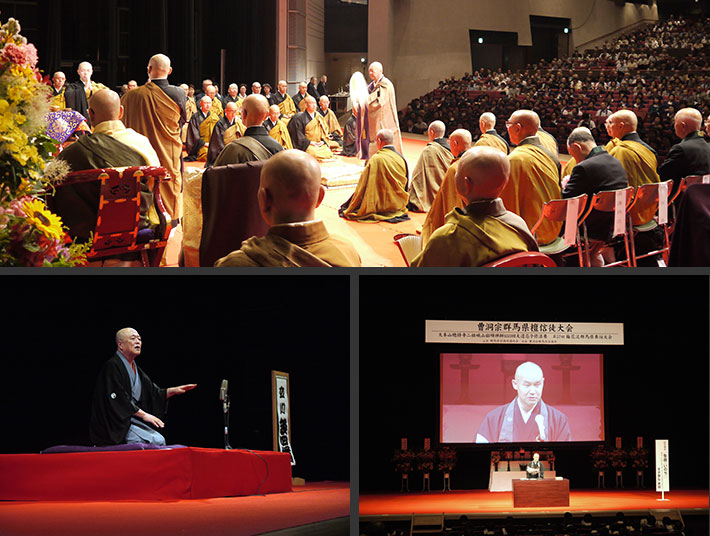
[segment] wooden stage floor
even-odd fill
[[[524,513],[529,514],[542,514],[572,512],[611,512],[624,511],[675,510],[698,513],[708,511],[709,494],[707,490],[675,490],[665,494],[666,501],[659,501],[661,494],[648,490],[614,489],[570,490],[570,507],[560,507],[513,508],[512,492],[491,492],[483,490],[359,494],[359,516],[390,516],[419,514],[480,515],[490,514],[509,515]]]

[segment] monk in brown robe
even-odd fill
[[[542,144],[538,136],[539,118],[535,112],[528,110],[516,110],[506,123],[511,142],[516,146],[509,155],[511,167],[510,179],[500,196],[506,209],[521,216],[529,228],[533,227],[539,218],[544,203],[553,199],[561,199],[560,176],[560,164],[555,155]],[[561,228],[561,223],[546,221],[537,229],[537,239],[540,244],[547,244],[557,237]]]
[[[279,105],[274,104],[269,107],[269,117],[265,120],[263,124],[270,136],[280,143],[284,149],[293,149],[293,144],[287,128],[287,122],[279,117],[281,114]]]
[[[471,133],[467,130],[463,129],[458,129],[453,132],[449,138],[451,150],[454,158],[446,173],[439,189],[428,212],[422,227],[422,242],[424,246],[432,233],[444,223],[447,215],[450,212],[456,207],[464,208],[465,205],[456,190],[455,181],[455,176],[460,156],[471,147],[472,141]]]
[[[446,173],[454,157],[451,151],[449,142],[445,137],[445,126],[443,122],[436,120],[429,125],[427,133],[430,141],[422,152],[412,173],[408,207],[410,211],[425,212],[429,211]]]
[[[402,154],[402,144],[396,102],[394,85],[383,73],[383,65],[379,62],[373,62],[369,67],[368,73],[372,81],[368,86],[369,95],[367,100],[370,140],[370,154],[374,154],[376,142],[374,135],[382,129],[392,130],[394,138],[393,145],[398,152]]]
[[[317,105],[315,99],[309,95],[302,100],[305,102],[305,111],[297,113],[288,123],[288,131],[293,143],[294,148],[307,152],[319,160],[329,160],[334,156],[329,144],[328,131],[323,118],[316,110]]]
[[[149,82],[125,94],[121,100],[125,110],[123,121],[126,127],[131,128],[147,137],[155,150],[162,166],[169,172],[171,179],[160,183],[160,192],[166,208],[175,222],[182,217],[182,143],[180,135],[181,120],[184,116],[184,109],[157,84],[167,84],[167,77],[172,71],[169,58],[161,53],[151,58],[148,65]],[[169,86],[182,94],[184,100],[184,93],[178,88]]]
[[[210,137],[212,129],[219,119],[218,117],[212,115],[211,110],[213,103],[209,96],[205,95],[199,101],[200,110],[193,115],[187,126],[186,142],[185,144],[188,155],[186,161],[198,161],[205,162],[210,138],[205,135],[209,133]],[[207,124],[204,128],[203,125],[207,120]]]
[[[281,113],[282,118],[287,123],[293,115],[295,115],[299,110],[297,109],[292,97],[287,93],[288,87],[286,80],[280,80],[277,85],[277,91],[272,96],[272,102],[278,105]]]
[[[411,266],[466,267],[480,266],[514,253],[539,250],[537,244],[522,218],[506,210],[499,196],[508,181],[510,166],[509,160],[503,152],[491,147],[480,146],[471,148],[461,158],[455,177],[457,191],[467,205],[464,209],[456,208],[447,215],[446,223],[432,234],[423,250],[412,262]]]
[[[273,156],[264,166],[261,173],[258,201],[263,218],[271,226],[265,237],[253,237],[243,242],[241,248],[218,260],[215,265],[219,267],[243,267],[266,266],[291,267],[299,266],[308,267],[356,267],[361,265],[359,254],[350,243],[329,234],[322,220],[315,219],[315,210],[324,198],[325,190],[321,183],[321,173],[319,163],[309,154],[292,149],[283,151]]]
[[[484,112],[479,118],[479,126],[481,133],[479,139],[475,142],[474,146],[488,146],[500,149],[504,154],[509,154],[510,150],[509,144],[507,142],[503,137],[499,135],[495,129],[496,122],[496,118],[494,114],[490,112]]]
[[[408,171],[406,161],[402,155],[396,151],[393,145],[394,139],[394,133],[387,129],[382,129],[376,136],[378,150],[369,160],[363,171],[353,194],[339,209],[339,214],[346,219],[355,220],[368,220],[397,222],[409,219],[406,206],[409,198],[407,190],[408,182]]]
[[[330,107],[330,99],[324,95],[318,99],[318,112],[323,118],[328,131],[329,145],[333,150],[338,150],[342,147],[343,131],[335,114]]]

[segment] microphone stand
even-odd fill
[[[224,422],[224,445],[225,450],[231,450],[232,448],[229,443],[229,433],[228,429],[229,421],[229,409],[230,405],[229,396],[225,393],[223,402]]]

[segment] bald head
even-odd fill
[[[368,73],[371,79],[376,82],[382,76],[383,72],[383,67],[381,63],[376,60],[369,65]]]
[[[267,99],[261,94],[251,94],[245,98],[242,104],[241,115],[242,113],[242,121],[247,128],[253,126],[258,126],[262,124],[269,114],[269,104]]]
[[[394,134],[392,130],[386,129],[382,129],[377,132],[376,141],[378,149],[380,149],[385,146],[394,144]]]
[[[517,391],[517,397],[519,406],[526,411],[532,410],[542,398],[544,383],[544,375],[542,369],[536,364],[532,362],[525,362],[517,367],[512,384],[513,388]]]
[[[460,159],[455,177],[457,192],[468,203],[481,199],[493,199],[498,198],[508,181],[510,170],[509,158],[499,149],[483,146],[478,146],[467,150]]]
[[[636,115],[633,111],[625,109],[621,109],[609,116],[606,121],[606,126],[608,134],[614,138],[620,139],[624,136],[637,130],[638,120]]]
[[[201,111],[205,114],[207,114],[211,108],[212,104],[212,100],[209,96],[205,95],[200,99],[199,103]]]
[[[235,102],[229,102],[224,108],[224,113],[227,118],[229,122],[233,121],[237,113],[237,106]]]
[[[516,110],[511,116],[506,125],[507,127],[510,139],[516,146],[523,140],[528,137],[537,135],[540,125],[540,120],[538,114],[531,110]]]
[[[494,128],[496,123],[496,118],[494,114],[490,112],[484,112],[479,118],[479,127],[482,134]]]
[[[93,94],[89,102],[89,112],[91,123],[94,127],[103,121],[117,120],[121,119],[123,113],[123,109],[121,105],[119,95],[114,91],[107,89],[103,89]]]
[[[79,76],[81,81],[85,84],[89,82],[93,73],[93,68],[90,62],[81,62],[78,67],[77,72]]]
[[[306,108],[306,110],[309,114],[313,114],[317,108],[317,104],[315,98],[309,95],[304,100]]]
[[[269,107],[269,118],[270,118],[272,122],[276,123],[280,116],[281,115],[279,105],[275,104]]]
[[[148,66],[148,75],[151,80],[166,78],[170,75],[172,71],[170,58],[163,54],[156,54],[150,58]]]
[[[444,123],[439,120],[435,120],[429,125],[428,132],[429,139],[433,141],[433,140],[444,137],[446,128]]]
[[[455,157],[458,157],[470,148],[472,144],[472,135],[467,129],[457,129],[449,136],[449,140],[452,153]]]
[[[682,139],[690,134],[701,130],[703,121],[702,114],[697,109],[691,108],[683,108],[676,113],[674,119],[674,128],[677,136]]]
[[[262,168],[258,198],[260,209],[263,217],[269,225],[309,221],[315,219],[315,210],[323,200],[325,190],[321,184],[321,171],[317,160],[310,155],[300,150],[292,149],[282,151],[271,157]]]

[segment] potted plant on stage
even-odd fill
[[[426,447],[418,451],[416,457],[417,465],[417,469],[423,472],[423,490],[430,491],[430,474],[432,470],[433,472],[436,455],[434,451]]]
[[[627,452],[621,448],[615,448],[609,452],[609,458],[611,466],[615,469],[615,487],[619,487],[623,488],[623,469],[628,466]]]
[[[440,447],[437,453],[438,463],[438,470],[443,472],[444,476],[444,490],[448,490],[451,491],[450,478],[450,474],[456,464],[457,456],[456,451],[450,447]]]
[[[513,455],[512,451],[505,451],[503,456],[507,463],[507,471],[510,471],[510,461],[513,457]]]
[[[592,461],[592,465],[597,472],[597,488],[605,488],[605,469],[607,469],[609,465],[609,450],[603,445],[599,445],[591,451],[590,456]]]
[[[553,471],[555,470],[555,465],[554,467],[555,459],[556,459],[554,454],[552,451],[548,451],[547,456],[546,454],[546,459],[550,465],[550,470]]]
[[[499,471],[499,463],[501,459],[500,454],[501,453],[497,451],[493,451],[492,453],[491,451],[491,462],[493,465],[495,471]]]
[[[408,480],[408,475],[414,470],[415,456],[414,452],[406,448],[405,448],[395,450],[393,461],[395,465],[395,471],[401,475],[401,491],[409,491]]]
[[[642,447],[633,448],[629,453],[629,458],[631,461],[631,466],[636,472],[636,485],[639,489],[644,487],[644,469],[648,468],[648,450]]]

